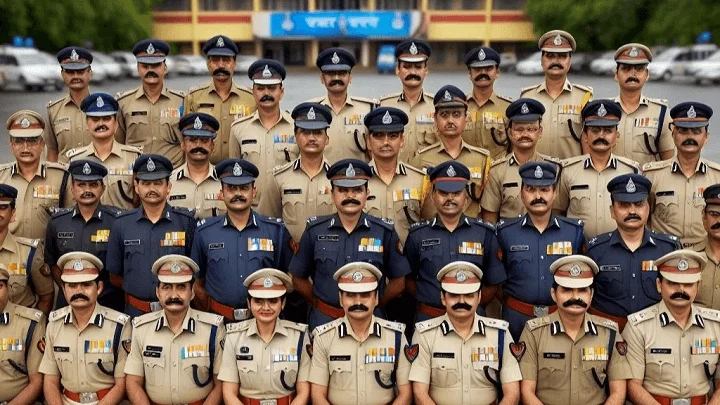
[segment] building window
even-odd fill
[[[154,5],[154,10],[161,11],[190,11],[190,0],[164,0]]]
[[[379,10],[415,10],[419,8],[419,0],[376,0],[376,8]]]
[[[463,0],[462,3],[463,10],[472,11],[484,11],[486,5],[485,0]]]
[[[452,10],[453,6],[454,0],[430,0],[428,5],[429,9],[434,10]]]
[[[493,0],[493,10],[507,10],[520,11],[524,11],[526,7],[526,0]]]
[[[220,0],[200,0],[199,5],[199,9],[203,11],[216,11],[220,9],[219,6]]]
[[[251,0],[217,0],[219,3],[219,10],[226,10],[230,11],[239,10],[243,10],[252,11],[253,5]]]
[[[317,0],[317,9],[322,10],[358,10],[362,8],[363,0]]]
[[[442,65],[446,63],[448,58],[448,48],[451,43],[435,43],[431,45],[432,55],[430,61],[433,65]]]
[[[264,10],[271,11],[300,11],[308,9],[308,0],[264,0],[260,2]]]

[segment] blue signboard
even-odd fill
[[[317,11],[315,12],[278,12],[270,14],[270,33],[272,37],[303,37],[326,38],[336,37],[357,38],[402,38],[410,36],[411,28],[411,16],[410,12],[382,11],[369,12],[361,11]]]

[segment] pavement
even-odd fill
[[[716,109],[716,116],[711,120],[709,141],[703,151],[703,157],[720,163],[720,139],[713,135],[714,124],[720,115],[720,95],[716,86],[708,85],[700,86],[693,84],[692,80],[675,79],[670,82],[650,82],[645,85],[644,94],[650,97],[667,99],[670,106],[685,101],[697,101],[705,103]],[[325,90],[320,81],[319,72],[303,70],[290,70],[285,81],[285,94],[281,104],[282,109],[291,110],[296,105],[311,98],[325,95]],[[41,92],[5,91],[0,93],[0,119],[4,122],[14,112],[21,109],[32,109],[46,116],[46,106],[48,102],[63,97],[65,92]],[[353,95],[376,98],[386,94],[400,91],[401,87],[399,80],[393,75],[379,75],[373,72],[355,72],[349,92]],[[471,86],[466,69],[462,67],[455,71],[431,71],[425,82],[425,91],[433,92],[444,85],[453,84],[469,92]],[[522,88],[539,83],[542,76],[521,76],[510,73],[503,73],[495,84],[496,93],[514,98],[518,97]],[[570,74],[571,82],[594,87],[594,99],[614,97],[618,92],[617,83],[610,77]],[[124,79],[116,82],[110,81],[91,86],[91,92],[100,91],[115,94],[141,85],[139,79]],[[187,90],[196,85],[205,83],[210,80],[209,76],[195,76],[191,77],[173,77],[166,80],[167,86],[174,89]],[[8,147],[0,147],[0,163],[14,160]],[[244,75],[236,75],[235,81],[240,85],[250,86],[250,80]],[[0,145],[8,145],[7,130],[0,129]]]

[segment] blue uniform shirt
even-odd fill
[[[290,235],[280,219],[266,217],[251,211],[247,225],[239,232],[227,215],[205,219],[199,222],[192,249],[192,259],[201,267],[197,278],[205,280],[205,287],[209,296],[221,304],[235,308],[247,308],[247,289],[243,284],[246,278],[257,270],[264,268],[275,268],[286,272],[293,252],[290,249]]]
[[[613,232],[601,234],[589,241],[587,255],[597,263],[600,271],[594,278],[594,294],[592,306],[607,314],[623,318],[630,314],[644,309],[659,302],[661,297],[656,288],[657,271],[652,270],[652,261],[680,248],[678,239],[674,236],[654,232],[645,227],[643,242],[633,253],[626,245],[617,230]]]

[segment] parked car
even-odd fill
[[[132,52],[122,51],[115,51],[110,54],[121,66],[123,70],[125,76],[130,77],[139,77],[137,70],[136,59]]]
[[[516,70],[519,75],[539,75],[543,74],[543,70],[541,64],[541,56],[543,52],[539,51],[532,54],[526,58],[520,61],[516,65]]]
[[[379,47],[376,65],[377,70],[379,74],[389,73],[393,73],[395,70],[395,65],[396,61],[395,57],[395,53],[396,45],[384,44]]]
[[[720,84],[720,63],[716,63],[715,65],[703,67],[694,74],[696,84],[701,84],[705,82],[710,82],[716,84]]]
[[[589,69],[589,65],[592,59],[590,54],[582,52],[576,52],[572,54],[571,61],[571,71],[577,73],[584,72]]]
[[[250,67],[254,62],[258,60],[258,58],[254,56],[250,55],[238,55],[236,59],[236,63],[235,70],[236,73],[247,73]]]
[[[207,73],[207,67],[206,60],[203,56],[189,55],[179,55],[174,57],[175,69],[178,74],[185,75],[202,75]]]
[[[698,60],[687,63],[685,67],[685,74],[689,76],[695,76],[698,72],[707,68],[711,68],[715,66],[720,65],[720,51],[716,51],[710,56],[706,59],[702,60]]]
[[[689,62],[707,59],[711,55],[717,50],[717,46],[713,44],[704,44],[688,47],[670,47],[663,52],[657,55],[649,65],[650,75],[650,80],[669,80],[676,76],[681,76],[685,74],[686,67]]]
[[[614,58],[615,51],[609,51],[604,53],[590,63],[589,67],[591,72],[597,75],[614,75],[617,65]]]
[[[517,62],[517,57],[515,53],[511,52],[504,52],[500,54],[500,67],[501,71],[508,72],[514,72]]]
[[[0,70],[4,71],[7,79],[6,88],[14,87],[29,91],[35,90],[42,91],[49,87],[57,90],[62,89],[63,83],[60,73],[60,69],[56,59],[50,55],[39,51],[33,48],[17,48],[6,46],[0,48]]]
[[[124,77],[124,72],[122,66],[115,59],[110,56],[96,51],[92,52],[94,59],[92,65],[93,72],[97,69],[98,65],[102,65],[102,69],[105,73],[107,78],[111,80],[119,80]]]

